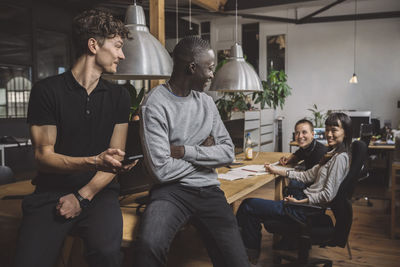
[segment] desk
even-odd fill
[[[23,147],[32,145],[30,138],[27,142],[17,143],[8,144],[0,143],[0,150],[1,162],[1,166],[5,166],[5,149],[8,148],[19,147]]]
[[[281,199],[282,178],[276,179],[276,175],[266,174],[265,175],[255,176],[250,178],[237,180],[233,181],[221,180],[221,188],[225,193],[228,203],[231,204],[271,181],[275,181],[275,199]],[[0,200],[0,236],[3,236],[0,240],[0,247],[5,246],[15,241],[20,221],[22,217],[21,204],[21,200]],[[137,233],[139,223],[139,218],[136,214],[136,210],[137,204],[133,202],[137,197],[145,195],[145,192],[129,196],[121,201],[121,208],[123,216],[123,236],[122,247],[129,247],[132,242],[135,238]],[[0,186],[0,199],[7,195],[23,195],[33,193],[34,187],[29,180],[21,182]],[[243,163],[247,165],[254,164],[262,164],[265,162],[275,162],[288,153],[260,152],[258,158],[251,161],[246,161]],[[0,250],[0,263],[4,257],[11,257],[5,252]],[[228,168],[221,168],[217,170],[222,173],[228,171]],[[13,254],[13,250],[7,252]]]

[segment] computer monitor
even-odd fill
[[[353,138],[359,138],[360,136],[360,128],[361,124],[371,124],[371,111],[344,111],[344,113],[348,115],[351,118],[352,122],[352,128],[353,134],[352,132]]]
[[[120,195],[126,195],[145,191],[149,190],[153,182],[145,167],[143,159],[140,159],[137,164],[129,172],[118,174],[117,178],[120,184]],[[139,133],[139,129],[140,121],[129,122],[128,132],[126,144],[126,155],[134,155],[143,154],[141,144]]]
[[[235,147],[235,154],[238,154],[243,152],[244,140],[244,119],[236,119],[234,120],[227,120],[223,122],[228,132],[229,133]]]

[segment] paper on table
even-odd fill
[[[259,175],[266,174],[266,172],[264,166],[265,165],[245,165],[247,166],[240,167],[235,170],[240,170],[248,172],[250,172],[249,175]]]
[[[218,174],[218,177],[219,179],[230,180],[230,181],[240,179],[246,178],[249,176],[249,172],[244,171],[235,169],[233,170],[226,172],[228,173]]]

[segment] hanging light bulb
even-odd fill
[[[238,44],[237,39],[237,0],[236,0],[235,19],[235,31],[236,37],[235,35],[236,42],[231,48],[230,53],[230,57],[227,62],[219,69],[211,83],[210,91],[227,92],[258,92],[263,90],[261,82],[257,74],[252,66],[246,62],[243,56],[243,52],[242,47]]]
[[[150,33],[146,25],[145,16],[142,6],[136,5],[136,0],[134,4],[129,6],[126,12],[125,23],[130,32],[130,39],[126,39],[124,42],[123,51],[126,58],[120,62],[115,74],[102,75],[108,79],[135,80],[146,79],[164,79],[170,77],[172,72],[172,60],[168,52],[162,44],[152,35]]]
[[[355,73],[353,73],[353,75],[349,81],[349,83],[357,84],[358,82],[358,81],[357,77]]]
[[[354,55],[353,64],[354,62],[353,71],[353,75],[349,81],[349,83],[356,84],[358,83],[358,80],[355,72],[356,62],[356,39],[357,27],[356,23],[357,19],[356,20],[357,12],[357,0],[355,0],[355,11],[354,28]]]

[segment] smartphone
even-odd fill
[[[132,163],[136,160],[144,157],[143,156],[141,153],[140,155],[136,155],[125,157],[125,159],[121,161],[122,165],[126,165]]]

